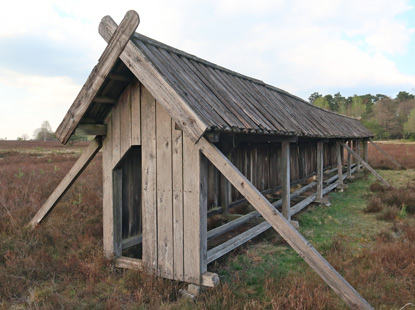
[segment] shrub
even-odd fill
[[[382,200],[377,196],[373,196],[370,200],[367,207],[364,210],[365,213],[376,213],[382,210],[383,210]]]

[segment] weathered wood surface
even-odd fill
[[[156,101],[156,139],[157,157],[156,161],[157,181],[157,218],[158,223],[157,227],[158,243],[158,274],[164,278],[173,279],[173,261],[174,257],[173,238],[173,227],[172,222],[173,218],[172,183],[172,144],[171,146],[172,137],[171,118],[159,103]]]
[[[114,228],[113,205],[113,177],[112,173],[113,165],[112,154],[113,156],[112,143],[112,115],[110,114],[106,120],[107,128],[108,128],[106,137],[103,141],[103,149],[102,153],[103,159],[102,166],[103,164],[103,243],[104,253],[107,258],[112,258],[114,254]]]
[[[340,141],[336,141],[336,147],[337,161],[338,179],[339,180],[338,184],[338,188],[343,188],[348,186],[343,184],[343,178],[339,176],[343,176],[343,172],[342,157],[342,144]]]
[[[350,179],[351,175],[351,168],[352,160],[351,155],[348,151],[347,153],[347,175]],[[351,147],[352,145],[352,143],[350,139],[348,142],[348,146]]]
[[[130,97],[131,103],[131,145],[141,145],[141,84],[137,79],[130,87],[131,95],[130,93],[131,99]]]
[[[66,144],[73,132],[97,94],[100,88],[110,72],[118,58],[122,53],[130,38],[134,33],[139,23],[139,15],[134,11],[128,11],[121,22],[119,27],[115,29],[107,40],[108,44],[100,58],[97,65],[95,66],[71,107],[56,131],[56,136],[62,143]]]
[[[357,309],[373,309],[357,292],[314,248],[309,243],[273,206],[260,193],[236,168],[216,147],[202,137],[197,144],[200,149],[205,155],[221,172],[248,200],[261,214],[266,220],[290,245],[322,278],[345,302],[349,307]]]
[[[202,274],[206,272],[207,265],[206,260],[207,242],[206,219],[207,210],[206,199],[207,179],[206,181],[207,165],[206,158],[202,158],[198,148],[194,144],[190,138],[184,135],[183,140],[183,174],[187,177],[183,179],[184,209],[183,227],[184,231],[184,253],[183,257],[184,261],[184,277],[185,281],[191,282],[196,284],[200,283]],[[200,207],[195,207],[198,203]]]
[[[74,165],[65,176],[46,201],[36,214],[32,219],[29,224],[34,229],[43,219],[58,203],[63,196],[69,189],[88,165],[101,148],[102,144],[102,137],[96,137],[95,140],[91,141],[89,145],[85,151],[81,155]]]
[[[366,162],[355,152],[350,148],[347,145],[343,144],[343,145],[347,151],[351,153],[356,159],[357,160],[361,162],[363,166],[373,174],[378,180],[382,182],[385,186],[390,187],[391,185],[376,172],[370,165]]]
[[[124,51],[121,53],[120,58],[146,88],[168,112],[169,114],[182,129],[186,131],[190,138],[194,143],[205,131],[207,126],[178,94],[160,73],[135,44],[130,41],[126,44]],[[109,42],[117,28],[117,25],[110,16],[105,16],[101,21],[99,28],[99,32],[104,39]]]
[[[290,142],[282,142],[282,155],[281,159],[282,183],[282,214],[287,220],[291,220],[290,208],[291,210],[290,191],[290,179],[291,181],[290,174]]]
[[[389,159],[397,166],[402,169],[403,168],[404,168],[402,164],[401,164],[396,160],[389,154],[384,150],[376,143],[371,139],[369,139],[369,142],[379,151],[383,154]],[[367,146],[365,149],[365,156],[367,156]]]
[[[174,258],[174,278],[177,280],[184,281],[184,269],[183,250],[184,242],[183,238],[184,226],[183,192],[183,131],[175,129],[175,122],[172,120],[172,173],[172,187],[173,193],[172,197],[173,209],[173,236]]]
[[[322,141],[318,141],[317,144],[317,172],[316,176],[317,180],[317,199],[322,199],[323,195],[322,196],[323,184],[323,173],[324,161],[323,163],[324,155],[323,157],[324,151],[324,144]]]
[[[143,270],[143,264],[142,260],[128,257],[122,257],[124,256],[116,258],[115,261],[115,266],[116,268],[120,268],[136,270]]]
[[[270,225],[265,221],[260,224],[246,231],[231,239],[212,249],[207,252],[207,263],[210,263],[228,253],[237,247],[245,243],[270,228]]]
[[[142,120],[141,124],[142,142],[142,179],[143,183],[142,200],[143,239],[143,263],[147,272],[152,272],[156,273],[158,262],[157,251],[158,247],[157,238],[157,183],[157,171],[156,162],[157,156],[156,143],[155,112],[156,106],[154,98],[143,85],[141,91],[141,110]]]

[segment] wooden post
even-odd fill
[[[285,218],[289,221],[291,218],[290,210],[291,206],[290,201],[290,143],[285,141],[282,144],[281,162],[282,188],[282,213]]]
[[[385,151],[378,146],[372,139],[369,139],[369,142],[378,150],[382,153],[388,158],[396,165],[400,168],[404,168],[403,165],[402,165],[397,161],[390,155]]]
[[[361,158],[361,150],[360,148],[361,144],[361,140],[359,139],[357,139],[356,142],[356,152]],[[360,161],[358,161],[357,164],[357,169],[358,171],[362,169],[362,165]]]
[[[361,161],[363,166],[367,169],[373,174],[374,174],[376,178],[382,182],[385,186],[390,187],[391,185],[376,172],[369,164],[365,161],[355,152],[350,148],[347,145],[343,144],[343,145],[356,159]]]
[[[197,145],[203,153],[233,185],[252,205],[264,218],[290,245],[319,275],[344,301],[351,309],[373,309],[370,305],[314,248],[284,217],[253,185],[215,146],[202,137],[198,142]]]
[[[347,152],[347,166],[348,164],[347,173],[347,178],[350,179],[352,177],[351,172],[352,159],[351,156],[350,152]],[[349,138],[348,143],[349,147],[352,147],[352,142]]]
[[[322,198],[323,182],[323,169],[324,165],[323,161],[324,159],[323,152],[323,148],[324,146],[322,141],[318,141],[317,144],[317,200]]]
[[[337,168],[338,172],[339,180],[337,188],[340,189],[344,189],[348,186],[343,183],[342,172],[342,153],[341,155],[342,149],[342,144],[340,141],[336,141],[336,145],[337,163]]]
[[[364,161],[368,162],[368,140],[366,139],[365,138],[363,146],[364,150]]]
[[[63,196],[69,189],[88,165],[101,148],[102,144],[102,139],[100,136],[95,138],[81,155],[74,165],[62,180],[52,193],[47,200],[32,219],[29,224],[33,230],[43,219],[58,203]]]

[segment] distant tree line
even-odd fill
[[[415,139],[415,96],[402,90],[394,99],[382,94],[376,94],[356,95],[347,97],[343,97],[339,92],[333,95],[329,94],[324,96],[316,91],[310,95],[309,102],[324,109],[336,112],[359,119],[375,136],[378,139]]]
[[[33,134],[33,139],[39,141],[56,141],[57,139],[48,121],[44,121],[41,126],[41,127],[36,129]],[[78,141],[87,141],[89,137],[82,135],[73,134],[70,139],[69,141],[75,142]],[[23,135],[22,136],[22,137],[18,137],[18,140],[26,140],[27,136]],[[23,136],[25,136],[25,138],[23,139]]]

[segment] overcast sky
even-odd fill
[[[118,24],[128,9],[135,9],[141,17],[138,32],[225,67],[256,78],[295,94],[307,100],[310,94],[316,91],[325,94],[339,92],[345,96],[370,93],[382,93],[393,97],[401,90],[415,93],[415,1],[395,0],[254,0],[201,0],[135,0],[101,1],[75,0],[27,0],[23,1],[9,1],[0,10],[0,138],[15,139],[25,133],[31,136],[44,120],[48,120],[55,131],[105,47],[105,43],[98,33],[98,26],[102,16],[111,15]]]

